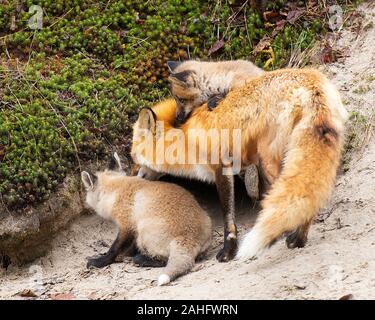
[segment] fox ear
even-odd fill
[[[148,108],[144,108],[140,110],[139,117],[138,116],[139,127],[142,129],[150,130],[153,134],[156,132],[156,116],[152,109]]]
[[[94,181],[91,176],[87,171],[82,171],[81,174],[81,178],[84,185],[86,189],[86,190],[90,190],[94,188]]]
[[[110,160],[108,165],[108,169],[113,170],[117,170],[122,171],[122,166],[120,158],[117,152],[114,152],[114,153]]]
[[[181,72],[175,73],[171,73],[170,78],[183,82],[186,82],[191,74],[192,74],[192,71],[186,70]]]
[[[113,156],[114,160],[115,159],[118,166],[119,171],[120,170],[124,169],[122,167],[121,160],[117,152],[115,152]]]
[[[181,72],[175,73],[171,73],[169,77],[169,81],[172,83],[175,82],[185,87],[195,87],[195,85],[194,76],[195,72],[191,70],[186,70]]]
[[[176,68],[183,63],[179,61],[167,61],[167,65],[169,69],[169,70],[172,74]]]

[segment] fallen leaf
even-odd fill
[[[265,21],[273,23],[277,23],[275,22],[282,20],[284,17],[278,12],[271,11],[267,11],[263,13],[263,17]]]
[[[286,21],[290,23],[290,24],[294,24],[298,19],[304,15],[305,11],[300,9],[296,9],[298,10],[293,10],[288,12],[286,19]]]
[[[272,38],[274,38],[277,34],[277,33],[283,29],[287,21],[285,20],[281,20],[276,23],[276,26],[272,32],[271,37]]]
[[[56,294],[51,294],[50,297],[52,300],[74,300],[77,298],[73,295],[75,294],[69,293],[58,293]]]
[[[354,298],[353,294],[349,294],[345,295],[338,299],[341,300],[354,300]]]
[[[321,51],[320,55],[320,59],[322,63],[327,64],[335,62],[337,59],[336,53],[334,51],[331,45],[327,44],[325,44],[325,45]]]
[[[217,51],[223,47],[225,43],[224,40],[220,39],[222,40],[217,40],[211,47],[208,51],[207,55],[209,56]]]
[[[271,39],[269,36],[264,36],[258,43],[253,50],[253,55],[255,55],[261,51],[263,50],[270,45]]]

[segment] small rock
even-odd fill
[[[36,297],[39,296],[30,289],[23,289],[23,290],[16,294],[22,297],[25,297],[34,298]]]
[[[77,298],[73,295],[75,294],[69,293],[59,293],[55,294],[52,294],[50,295],[50,299],[55,300],[74,300]]]
[[[349,294],[345,295],[338,299],[341,300],[354,300],[354,296],[352,294]]]
[[[294,288],[298,290],[305,290],[306,288],[306,286],[304,285],[294,285]]]

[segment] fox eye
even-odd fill
[[[189,100],[180,98],[178,99],[181,104],[184,104]]]

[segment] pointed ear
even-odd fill
[[[169,69],[169,70],[172,74],[176,68],[183,63],[179,61],[167,61],[167,65]]]
[[[115,152],[113,156],[113,157],[115,160],[118,166],[118,169],[121,170],[123,169],[122,166],[120,158],[117,152]]]
[[[178,73],[171,73],[170,78],[183,82],[186,82],[193,71],[186,70]]]
[[[169,79],[170,82],[175,82],[182,86],[189,87],[195,87],[195,85],[194,76],[195,72],[191,70],[187,70],[177,73],[171,73],[168,79]]]
[[[86,189],[86,190],[90,190],[94,188],[94,180],[91,176],[87,171],[82,171],[81,174],[81,178],[84,185]]]
[[[117,164],[118,170],[121,171],[122,171],[122,167],[121,160],[117,152],[116,151],[113,155],[113,157],[115,160]]]
[[[111,158],[108,165],[108,169],[113,170],[117,170],[122,171],[122,166],[121,161],[119,156],[116,151]]]
[[[140,110],[139,117],[138,116],[139,127],[142,129],[150,130],[153,134],[156,132],[156,116],[152,109],[148,108],[144,108]]]

